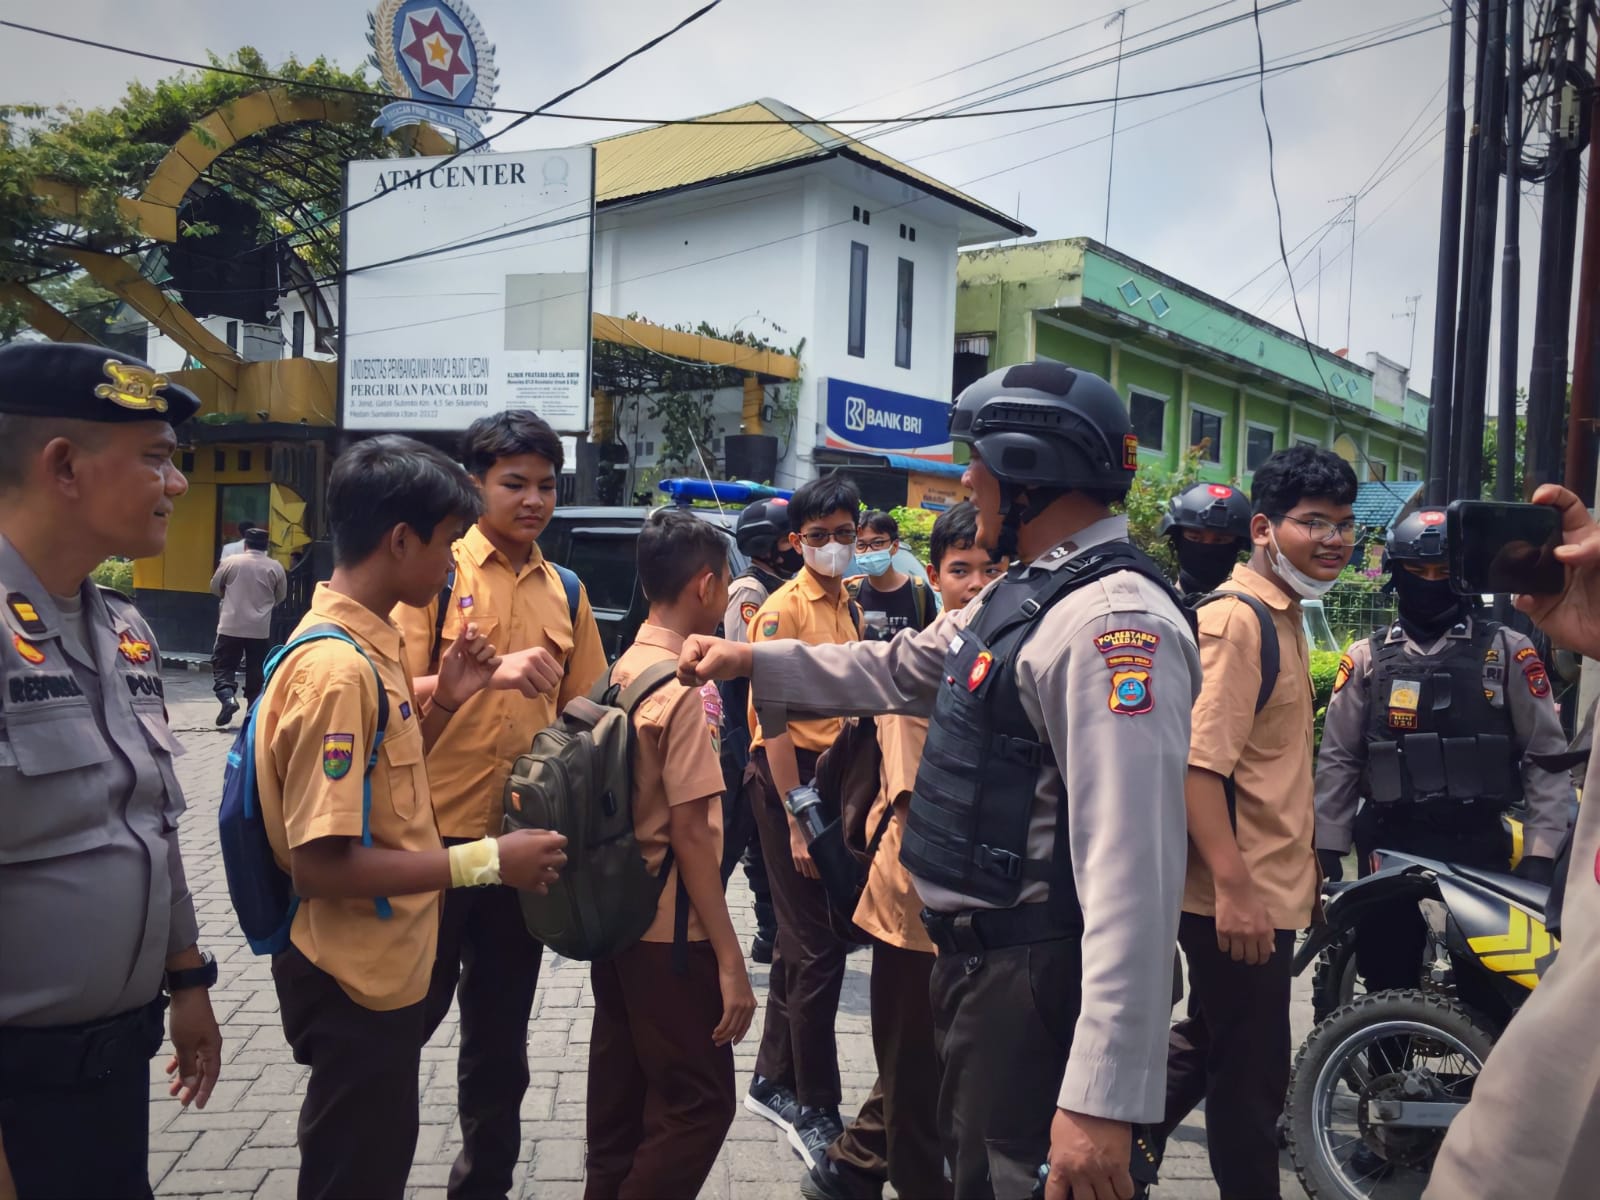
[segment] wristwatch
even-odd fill
[[[215,958],[210,952],[201,951],[201,966],[166,971],[164,977],[164,989],[169,993],[196,988],[210,988],[216,984],[218,977],[218,968]]]

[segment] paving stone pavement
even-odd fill
[[[166,1095],[165,1052],[152,1061],[150,1178],[157,1195],[293,1200],[297,1170],[295,1126],[306,1070],[294,1063],[282,1035],[268,961],[252,955],[235,925],[217,843],[215,819],[225,757],[237,727],[218,731],[207,675],[168,670],[165,682],[173,727],[186,750],[177,768],[189,802],[180,838],[201,927],[201,945],[216,954],[221,972],[212,1000],[224,1035],[224,1070],[206,1111],[183,1111]],[[543,1200],[581,1197],[586,1077],[592,1006],[586,965],[546,955],[529,1036],[531,1085],[522,1107],[524,1144],[512,1195]],[[443,1200],[450,1167],[461,1145],[454,1109],[457,1024],[453,1011],[423,1052],[421,1130],[409,1182],[408,1200]],[[741,1108],[702,1196],[714,1200],[797,1196],[801,1165],[780,1132]],[[875,1078],[868,1014],[868,955],[849,959],[837,1025],[846,1121],[864,1099]],[[1203,1115],[1197,1113],[1172,1138],[1156,1200],[1200,1200],[1216,1196],[1205,1158]],[[737,874],[729,892],[735,922],[747,946],[754,927],[742,874]],[[741,1090],[753,1067],[761,1017],[735,1055]],[[1310,1007],[1306,980],[1295,981],[1296,1043],[1310,1027]],[[1282,1175],[1285,1196],[1302,1194],[1284,1155]],[[764,998],[768,968],[751,964],[758,999]]]

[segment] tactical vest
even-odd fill
[[[1506,697],[1508,647],[1497,622],[1474,621],[1469,630],[1456,626],[1439,652],[1426,656],[1407,653],[1408,640],[1384,629],[1373,636],[1369,690],[1367,794],[1375,804],[1425,803],[1469,806],[1476,811],[1497,811],[1513,806],[1523,796],[1519,766],[1522,754]]]
[[[1023,709],[1016,676],[1017,655],[1045,612],[1076,590],[1116,572],[1131,571],[1149,578],[1171,597],[1174,620],[1181,614],[1193,629],[1193,618],[1152,561],[1127,542],[1113,542],[1087,551],[1056,571],[1015,568],[998,584],[973,619],[950,644],[907,819],[899,861],[922,881],[1001,907],[1015,906],[1025,881],[1048,881],[1052,914],[1060,923],[1081,924],[1068,840],[1065,786],[1060,784],[1054,845],[1049,859],[1028,857],[1028,836],[1040,771],[1053,755]]]

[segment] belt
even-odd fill
[[[14,1081],[20,1087],[33,1088],[39,1079],[50,1079],[57,1083],[85,1083],[104,1078],[119,1068],[146,1063],[159,1050],[163,1034],[162,1015],[168,1004],[166,995],[159,995],[148,1004],[108,1018],[81,1024],[47,1027],[0,1026],[0,1081]]]
[[[1038,902],[1007,909],[965,911],[948,913],[922,909],[921,918],[930,938],[940,952],[968,954],[1020,945],[1080,937],[1082,925],[1064,923],[1050,912],[1047,903]]]

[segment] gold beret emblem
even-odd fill
[[[168,385],[168,378],[143,366],[108,359],[103,365],[103,372],[111,382],[98,385],[95,389],[95,395],[130,410],[164,412],[168,410],[167,400],[158,393]]]

